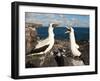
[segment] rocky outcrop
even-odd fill
[[[82,53],[83,54],[79,57],[73,57],[72,53],[71,55],[70,46],[70,42],[67,40],[63,41],[59,40],[56,40],[54,45],[50,53],[48,54],[47,58],[46,58],[44,63],[41,67],[51,67],[62,66],[76,66],[89,65],[89,57],[88,59],[89,55],[89,42],[87,41],[78,41],[77,43],[79,44],[80,48],[79,49]],[[39,64],[41,60],[40,58],[44,56],[44,55],[40,56],[33,56],[25,58],[29,60],[27,61],[33,63],[33,65],[36,65],[33,67],[39,67]],[[25,64],[28,65],[28,63]],[[27,68],[29,68],[28,66]]]
[[[36,28],[40,26],[42,26],[42,24],[29,23],[25,23],[25,49],[26,47],[25,51],[27,55],[33,48],[34,50],[35,45],[36,47],[37,41],[37,35]]]

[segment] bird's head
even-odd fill
[[[50,27],[56,27],[60,24],[57,23],[50,23]]]
[[[69,33],[74,32],[74,29],[70,26],[65,28],[67,28],[67,31],[64,33]]]
[[[58,24],[54,23],[50,23],[49,28],[49,32],[52,32],[54,28],[58,26]]]

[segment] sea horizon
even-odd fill
[[[74,28],[75,36],[76,40],[81,41],[79,40],[84,40],[89,41],[89,27],[72,27]],[[54,31],[55,37],[54,38],[58,40],[64,40],[69,39],[69,35],[68,37],[69,34],[64,33],[66,32],[66,27],[56,27],[55,29],[54,27]],[[40,27],[36,28],[37,32],[37,36],[41,39],[44,39],[48,37],[48,27],[44,26],[42,27]]]

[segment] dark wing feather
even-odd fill
[[[45,51],[48,47],[50,45],[45,45],[45,46],[32,50],[31,53],[37,53]]]

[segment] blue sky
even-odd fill
[[[74,27],[89,27],[89,15],[82,15],[76,14],[78,15],[72,14],[58,14],[44,13],[39,13],[29,12],[25,12],[25,22],[30,23],[39,23],[44,25],[42,26],[48,26],[51,22],[55,23],[59,23],[60,28],[61,27],[65,27],[66,25],[70,25]]]

